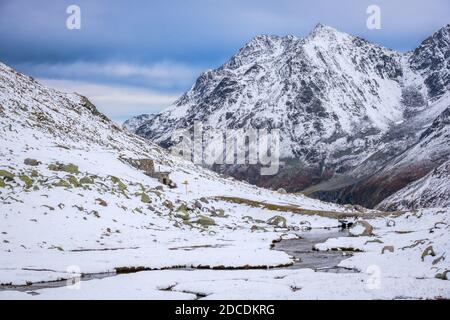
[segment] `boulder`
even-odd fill
[[[203,227],[207,228],[210,226],[216,225],[215,220],[211,218],[206,216],[200,215],[197,220],[193,221],[192,223],[201,225]]]
[[[37,166],[41,164],[41,162],[35,159],[28,158],[24,160],[24,164],[30,166]]]
[[[428,247],[424,250],[422,254],[421,259],[423,262],[425,259],[425,257],[430,256],[435,257],[436,255],[435,250],[434,252],[433,246],[430,246]]]
[[[360,220],[362,221],[359,221],[355,222],[349,230],[349,233],[350,235],[355,237],[360,236],[372,236],[373,234],[373,227],[366,221]]]
[[[267,224],[282,228],[287,228],[287,223],[285,218],[281,216],[275,216],[267,220]]]
[[[381,254],[383,254],[388,251],[392,253],[394,252],[394,246],[384,246],[382,250]]]

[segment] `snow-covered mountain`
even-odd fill
[[[141,125],[150,120],[154,118],[156,116],[153,114],[142,114],[133,117],[125,121],[122,125],[123,128],[132,132],[135,132]]]
[[[325,203],[301,195],[267,190],[214,173],[170,154],[158,146],[119,127],[98,111],[89,100],[76,94],[65,94],[48,88],[0,63],[0,300],[5,299],[197,299],[205,296],[210,299],[340,299],[450,298],[450,282],[444,281],[450,268],[448,259],[450,215],[447,209],[425,211],[426,219],[412,212],[392,214],[356,207]],[[284,268],[299,261],[283,251],[272,250],[273,243],[283,239],[302,240],[298,237],[330,232],[330,239],[315,248],[314,256],[347,250],[338,266],[356,271],[351,273],[331,273],[312,266],[300,269]],[[159,171],[171,171],[170,177],[179,187],[172,190],[135,167],[130,159],[152,159]],[[364,236],[346,237],[329,230],[338,226],[343,218],[353,222],[370,230]],[[367,286],[374,264],[382,270],[380,281],[384,284],[376,291]],[[384,245],[394,246],[394,251],[385,252]]]
[[[450,55],[449,36],[450,24],[443,28],[427,39],[413,52],[400,53],[338,31],[330,27],[319,24],[306,38],[267,36],[257,36],[220,68],[203,73],[189,91],[166,110],[141,126],[136,132],[140,135],[153,140],[166,147],[173,146],[172,134],[182,129],[191,127],[195,121],[201,121],[204,127],[223,129],[250,128],[281,129],[281,156],[285,163],[277,176],[260,176],[253,166],[215,166],[216,170],[259,185],[274,188],[282,187],[290,191],[303,191],[329,200],[373,205],[382,200],[365,202],[340,192],[371,175],[383,167],[389,159],[403,152],[418,141],[421,134],[448,105],[449,99],[449,63]],[[403,187],[402,183],[397,183],[388,195]]]

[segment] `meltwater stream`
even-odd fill
[[[335,230],[331,231],[326,229],[316,229],[299,233],[300,238],[297,239],[283,240],[275,244],[273,250],[283,251],[296,259],[295,263],[291,266],[282,268],[300,269],[307,268],[322,272],[334,272],[338,273],[345,272],[355,272],[355,271],[339,267],[338,266],[339,263],[349,257],[351,253],[347,253],[340,251],[331,251],[321,252],[313,250],[314,244],[322,243],[331,238],[344,237],[348,236],[348,232]],[[72,284],[70,279],[61,281],[45,282],[27,285],[15,286],[17,285],[4,285],[0,286],[0,291],[9,290],[27,292],[34,295],[36,290],[64,287]],[[81,277],[80,281],[88,281],[98,279],[102,279],[117,276],[117,273],[102,273],[100,274],[88,274]],[[197,269],[191,268],[178,268],[175,270],[187,270],[194,271]],[[156,271],[142,271],[145,272],[158,272]]]
[[[295,258],[295,263],[288,268],[298,269],[307,268],[323,272],[334,272],[338,273],[343,272],[355,272],[354,270],[338,267],[338,264],[342,261],[350,257],[352,253],[340,251],[319,251],[313,250],[314,245],[317,244],[322,243],[331,238],[345,237],[349,236],[347,232],[343,230],[337,231],[332,231],[325,229],[314,229],[314,230],[302,232],[298,234],[301,238],[295,239],[283,240],[275,244],[273,249],[286,252],[286,253]]]

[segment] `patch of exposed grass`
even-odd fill
[[[127,190],[127,187],[118,177],[112,176],[111,177],[111,181],[118,186],[118,187],[121,192],[125,192],[123,191]]]
[[[141,196],[141,202],[146,203],[151,203],[151,199],[150,198],[146,193],[142,193]]]
[[[21,181],[25,183],[25,187],[28,189],[32,187],[33,183],[33,180],[27,176],[26,175],[22,175],[19,177]]]
[[[95,183],[93,177],[86,176],[82,178],[79,181],[79,183],[83,185],[84,184],[93,184]]]
[[[79,167],[75,165],[70,163],[68,164],[55,163],[57,164],[50,164],[48,167],[49,170],[54,171],[61,171],[73,174],[78,174],[79,172]]]
[[[11,173],[11,172],[4,170],[0,170],[0,177],[2,177],[6,180],[10,181],[14,180],[14,174]]]
[[[212,198],[215,200],[223,201],[237,204],[244,205],[256,208],[262,208],[268,210],[282,212],[292,213],[306,215],[315,215],[328,218],[355,218],[362,217],[369,218],[373,217],[384,216],[391,213],[385,213],[381,212],[377,213],[347,212],[341,212],[318,210],[304,209],[300,207],[293,205],[284,205],[269,203],[242,198],[236,197],[230,197],[220,196]]]

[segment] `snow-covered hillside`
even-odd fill
[[[377,207],[383,210],[404,210],[420,208],[446,208],[450,207],[450,161],[448,161],[443,164],[429,173],[424,177],[410,184],[386,199],[379,205]]]
[[[408,189],[410,185],[415,181],[422,178],[445,162],[450,158],[450,108],[446,108],[425,130],[419,130],[420,134],[411,146],[404,151],[390,157],[386,157],[382,167],[355,184],[343,189],[341,192],[340,198],[348,201],[352,199],[356,202],[364,202],[371,206],[375,206],[383,200],[403,188]],[[443,105],[450,105],[449,95],[445,95],[434,104],[434,106]],[[356,170],[370,172],[371,159],[369,159]],[[417,121],[411,121],[409,128],[420,128],[420,123]],[[442,178],[440,182],[444,188],[450,184],[450,180]],[[431,108],[423,111],[431,115],[435,111]],[[378,153],[372,157],[377,158],[384,155],[384,153]],[[412,134],[408,137],[415,137]],[[404,139],[399,139],[399,143]],[[416,204],[420,205],[421,201]]]
[[[137,129],[137,133],[166,147],[173,146],[172,135],[181,129],[190,128],[197,120],[207,127],[223,129],[252,128],[281,129],[281,156],[285,162],[278,174],[271,177],[256,175],[253,167],[239,165],[217,166],[213,169],[259,185],[276,189],[282,187],[290,191],[300,191],[333,201],[358,203],[373,206],[383,200],[378,197],[370,198],[371,188],[361,190],[362,198],[350,193],[355,184],[360,188],[364,181],[386,165],[388,161],[402,153],[417,142],[423,132],[448,105],[449,94],[450,24],[428,38],[413,52],[399,53],[320,24],[306,37],[257,36],[220,68],[203,73],[189,91],[163,112]],[[385,197],[402,188],[412,180],[398,179],[382,193]],[[420,178],[440,164],[435,163],[415,178]]]
[[[450,224],[448,211],[434,210],[426,211],[427,220],[416,213],[400,213],[390,214],[358,207],[331,204],[311,199],[299,194],[289,194],[263,189],[219,175],[171,155],[158,146],[117,126],[101,113],[84,97],[74,94],[64,94],[48,88],[0,63],[0,246],[0,299],[54,299],[143,298],[147,299],[244,298],[450,298],[450,282],[444,280],[450,267],[447,257]],[[363,222],[357,224],[355,237],[331,239],[316,250],[343,250],[350,259],[340,262],[344,268],[354,268],[355,273],[328,273],[310,269],[287,269],[295,260],[284,252],[270,249],[274,240],[297,238],[305,232],[316,232],[318,228],[334,228],[341,224],[337,219],[367,220],[373,230],[357,236]],[[172,190],[133,167],[126,159],[153,159],[157,170],[171,172],[170,177],[179,187]],[[89,278],[95,275],[101,278],[62,288],[54,288],[46,282],[80,277]],[[374,264],[380,269],[378,286],[372,287]],[[209,269],[247,269],[277,267],[273,270],[204,270]],[[394,254],[383,250],[384,245],[395,246]],[[176,268],[188,268],[193,270],[169,270]],[[43,289],[35,288],[38,282]]]

